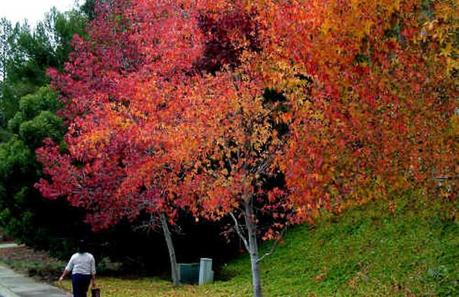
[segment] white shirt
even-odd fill
[[[91,275],[96,273],[95,264],[95,260],[92,254],[88,253],[75,253],[71,258],[65,269],[65,270],[70,271],[72,271],[72,274],[78,274]]]

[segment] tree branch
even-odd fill
[[[231,211],[230,213],[229,213],[234,222],[234,227],[238,235],[242,240],[247,251],[250,252],[249,244],[248,243],[246,238],[243,234],[238,221],[237,220],[237,219]]]
[[[281,233],[279,237],[276,240],[271,247],[270,251],[266,253],[262,256],[258,258],[257,262],[259,263],[260,262],[265,258],[273,254],[275,251],[279,243],[283,237],[287,228],[284,228]]]

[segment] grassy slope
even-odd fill
[[[399,202],[399,207],[394,215],[387,212],[385,204],[369,205],[351,210],[341,216],[334,222],[330,219],[322,221],[312,231],[300,226],[287,235],[285,245],[280,248],[275,255],[263,265],[263,278],[267,294],[272,296],[389,296],[415,294],[425,296],[439,295],[452,296],[459,296],[459,223],[449,219],[432,206],[426,207],[422,205],[415,207]],[[231,269],[243,270],[245,262],[237,261]],[[242,275],[236,279],[242,282]]]
[[[459,223],[457,219],[457,203],[441,207],[416,202],[416,206],[408,204],[406,199],[398,202],[396,213],[390,214],[387,210],[387,203],[374,203],[348,211],[338,218],[324,219],[313,228],[302,226],[292,229],[274,255],[266,259],[262,265],[262,280],[266,296],[302,296],[459,296]],[[167,282],[155,279],[125,280],[106,278],[99,281],[105,296],[119,297],[174,296],[192,297],[197,296],[251,296],[249,263],[247,257],[242,257],[226,266],[224,270],[225,274],[233,276],[230,281],[216,283],[201,287],[186,286],[178,289],[172,289]],[[449,210],[449,216],[444,213],[445,208]]]

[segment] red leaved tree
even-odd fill
[[[174,250],[168,226],[177,215],[173,200],[182,158],[180,150],[185,146],[182,133],[178,133],[189,120],[185,116],[187,108],[192,102],[182,100],[192,86],[185,84],[185,88],[177,88],[187,77],[187,73],[192,70],[195,61],[202,56],[202,35],[199,30],[197,20],[196,11],[185,2],[160,1],[110,1],[97,4],[97,17],[89,27],[89,40],[76,37],[74,42],[75,50],[63,74],[51,72],[55,87],[61,92],[65,107],[62,112],[69,125],[65,140],[66,151],[61,152],[57,146],[49,142],[37,152],[46,174],[50,176],[50,180],[41,180],[37,186],[46,198],[66,197],[72,205],[86,209],[88,213],[87,219],[94,229],[106,228],[124,218],[133,219],[144,213],[151,214],[153,218],[160,218],[150,223],[162,226],[169,251],[173,283],[178,284],[178,275]]]

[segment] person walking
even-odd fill
[[[74,297],[87,297],[87,293],[89,288],[90,283],[92,282],[92,287],[96,289],[96,281],[95,277],[96,273],[94,256],[87,251],[87,245],[84,240],[80,240],[78,247],[78,252],[73,255],[68,263],[58,281],[62,281],[65,277],[71,273],[72,284],[73,294]]]

